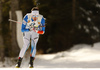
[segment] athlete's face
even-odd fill
[[[35,22],[38,18],[38,15],[33,15],[32,18]]]

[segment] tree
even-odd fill
[[[73,35],[75,36],[75,41],[76,43],[75,44],[81,43],[85,43],[93,45],[94,42],[96,42],[100,41],[100,37],[99,32],[100,34],[99,30],[99,27],[98,27],[100,24],[99,25],[100,21],[99,23],[100,15],[98,12],[100,11],[100,7],[99,9],[97,0],[80,0],[82,1],[78,0],[77,0],[76,11],[76,18],[75,22],[76,24],[76,28],[75,32],[77,32]],[[77,38],[77,42],[76,40]]]
[[[16,32],[16,23],[11,22],[11,50],[10,51],[12,52],[8,52],[12,55],[10,56],[18,56],[20,50],[17,42],[16,35],[17,35]],[[16,13],[16,12],[19,8],[19,5],[18,0],[11,0],[11,17],[13,20],[17,20]]]
[[[73,4],[72,13],[72,17],[74,23],[75,17],[75,8],[76,0],[73,0]]]
[[[0,61],[3,61],[4,59],[4,43],[2,33],[2,0],[0,0]]]
[[[40,4],[40,12],[47,18],[46,22],[47,20],[46,34],[41,38],[40,36],[39,44],[41,43],[41,45],[39,45],[40,46],[36,48],[40,49],[42,45],[42,47],[44,51],[48,49],[49,48],[51,48],[53,52],[65,50],[67,49],[70,49],[73,45],[83,43],[89,44],[93,45],[94,42],[100,41],[100,20],[99,22],[100,16],[100,11],[99,7],[100,8],[98,3],[97,0],[49,0],[45,1],[43,0],[39,0]],[[41,41],[44,40],[45,40],[45,42]],[[50,47],[47,47],[48,46]]]
[[[47,52],[47,53],[51,52],[56,52],[68,49],[72,46],[72,42],[71,42],[72,40],[71,39],[73,34],[73,30],[72,32],[74,24],[72,22],[72,1],[70,0],[51,0],[45,1],[39,0],[40,4],[40,13],[41,13],[43,14],[46,19],[47,17],[46,33],[42,36],[40,38],[39,43],[40,45],[36,48],[40,49],[40,48],[42,49],[43,47],[43,51]],[[49,49],[52,49],[48,52],[48,51],[45,51]],[[44,40],[45,42],[42,41]]]

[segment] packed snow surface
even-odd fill
[[[40,67],[40,69],[45,68],[51,68],[53,69],[58,68],[62,68],[64,69],[69,68],[68,70],[72,68],[75,68],[73,69],[77,68],[77,70],[81,68],[83,69],[86,68],[100,68],[100,43],[95,43],[93,46],[93,48],[91,45],[83,44],[74,45],[73,48],[72,48],[69,50],[60,52],[53,54],[46,54],[36,55],[36,57],[34,63],[34,68],[39,70]],[[0,62],[0,67],[3,68],[14,68],[16,63],[16,61],[12,60],[16,58],[5,58],[5,62],[4,63]],[[26,68],[27,70],[29,61],[29,54],[26,53],[28,56],[26,56],[24,58],[22,62],[22,63],[21,67],[24,68]]]

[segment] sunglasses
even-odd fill
[[[33,17],[38,17],[38,15],[35,16],[34,14]]]

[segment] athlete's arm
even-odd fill
[[[25,28],[28,21],[27,22],[28,16],[26,14],[25,16],[22,23],[21,31],[24,32],[28,32],[30,30]]]
[[[41,21],[42,27],[42,31],[39,31],[36,33],[43,34],[45,33],[45,19],[43,17]]]

